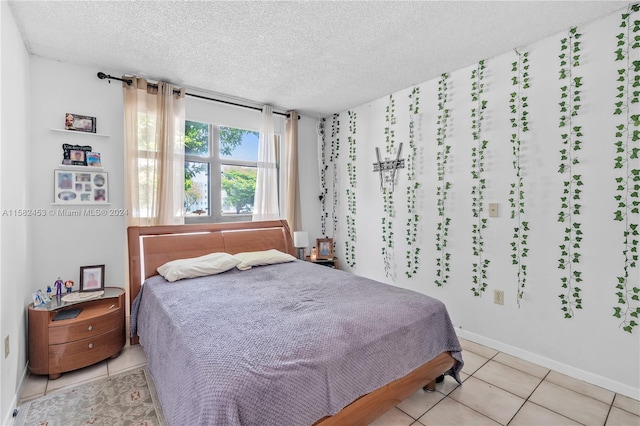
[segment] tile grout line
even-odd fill
[[[473,408],[451,397],[450,394],[454,392],[459,386],[463,386],[464,381],[459,384],[447,394],[443,394],[444,398],[439,401],[432,407],[423,414],[423,415],[430,411],[443,401],[448,398],[453,401],[464,406],[465,407],[486,418],[496,423],[500,424],[499,422],[490,417],[485,414],[480,412]],[[471,376],[478,380],[482,380],[473,375],[478,371],[496,356],[501,352],[498,352],[491,357],[492,358],[487,358],[482,355],[476,353],[472,351],[468,351],[487,359],[487,360],[471,374],[468,376],[467,381]],[[419,421],[418,418],[414,420]]]
[[[611,392],[614,394],[612,401],[609,403],[602,401],[599,399],[574,389],[568,387],[562,384],[549,381],[549,383],[556,385],[562,388],[576,393],[585,397],[590,398],[601,403],[609,405],[609,408],[607,416],[607,421],[610,412],[614,406],[615,399],[620,394],[587,382],[583,382],[589,385]],[[500,352],[499,352],[487,360],[492,360],[500,364],[518,371],[532,376],[537,378],[537,376],[517,368],[494,359]],[[530,397],[534,393],[541,384],[547,379],[551,372],[557,370],[547,369],[549,370],[540,381],[536,387],[526,399],[528,402]],[[487,382],[474,376],[477,379],[510,393],[512,393],[497,386]],[[616,407],[625,412],[634,415],[639,416],[633,412],[627,410],[623,408]],[[569,418],[546,407],[542,407],[562,416]],[[476,355],[483,357],[484,356],[475,352],[468,350]],[[485,363],[472,374],[475,374],[483,366],[487,364]],[[530,402],[534,405],[536,403]],[[579,380],[578,378],[573,380]],[[577,421],[572,419],[570,420]],[[538,365],[534,363],[534,365]],[[633,398],[630,399],[634,400]]]
[[[499,352],[490,358],[477,369],[468,377],[474,377],[475,379],[522,399],[524,399],[523,403],[509,421],[506,425],[509,425],[521,410],[527,402],[531,403],[570,420],[579,423],[578,421],[567,416],[561,413],[559,413],[547,407],[542,406],[531,401],[529,399],[554,370],[548,369],[547,373],[545,373],[544,377],[540,378],[524,371],[494,359],[500,352]],[[539,383],[535,387],[531,393],[525,398],[520,397],[509,391],[475,376],[478,371],[487,364],[490,359],[500,364],[518,371],[540,379]],[[602,401],[585,394],[550,381],[550,383],[596,401],[602,402]],[[605,421],[605,425],[612,408],[616,393],[614,393],[614,398],[609,405],[609,409]],[[468,351],[482,357],[485,357],[470,350]],[[473,409],[458,401],[455,401],[469,408]],[[485,414],[479,413],[479,414],[483,415]]]
[[[616,396],[621,394],[584,381],[567,376],[568,377],[573,380],[579,381],[591,386],[608,391],[614,394],[613,400],[609,403],[602,401],[599,399],[579,391],[566,386],[562,384],[551,381],[548,382],[568,390],[572,391],[581,395],[603,403],[613,406]],[[537,376],[517,368],[494,359],[497,354],[490,359],[503,365],[532,376],[537,377]],[[541,382],[547,379],[548,375],[552,372],[560,373],[556,370],[551,369],[544,367],[542,368],[549,370],[542,379]],[[636,415],[636,414],[623,409],[622,410],[630,413]],[[539,364],[531,363],[537,366]],[[629,398],[635,401],[637,401],[633,398]],[[476,354],[475,352],[473,353],[480,356],[482,355]]]
[[[489,358],[470,350],[468,351],[476,355],[488,359],[484,363],[473,372],[467,379],[471,377],[482,382],[508,393],[517,397],[521,398],[516,395],[508,391],[497,386],[487,382],[475,376],[476,373],[483,367],[487,365],[490,361],[494,361],[500,364],[515,369],[513,370],[522,371],[515,368],[502,363],[494,359],[498,355],[502,352],[498,351],[493,355]],[[466,407],[488,419],[496,423],[501,424],[501,423],[485,414],[480,412],[469,406],[452,398],[450,398],[454,401]],[[524,404],[528,399],[527,397],[522,405],[514,415],[505,426],[509,424],[517,414]],[[449,393],[449,394],[453,392],[457,387]],[[450,397],[449,395],[446,395],[445,398]],[[462,387],[462,384],[458,385]]]
[[[517,415],[522,409],[527,402],[531,402],[532,404],[536,404],[528,400],[531,397],[544,381],[550,373],[550,369],[539,382],[527,397],[524,402],[516,412],[514,415],[507,424],[508,425],[514,420]],[[571,419],[566,416],[563,416],[573,421],[576,421],[572,419]],[[541,407],[546,409],[549,410],[548,408],[540,406]],[[555,413],[561,415],[563,414],[557,413]]]

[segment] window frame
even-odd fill
[[[185,214],[184,218],[186,224],[203,223],[212,223],[231,222],[250,221],[254,213],[224,214],[222,211],[222,170],[224,166],[235,166],[257,168],[258,161],[240,160],[222,157],[220,154],[220,127],[226,127],[256,132],[256,130],[249,129],[238,126],[229,126],[191,119],[184,120],[189,121],[207,124],[209,129],[209,155],[205,155],[187,154],[185,151],[184,160],[185,164],[188,162],[196,162],[208,164],[209,170],[209,175],[207,192],[208,202],[208,210],[207,214],[190,216]],[[280,138],[280,134],[275,134],[276,148],[278,148]],[[278,155],[277,167],[279,176],[279,156]]]

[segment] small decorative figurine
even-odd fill
[[[43,292],[40,290],[37,291],[37,292],[40,296],[40,297],[45,304],[51,302],[50,295],[50,293]]]
[[[35,307],[40,306],[45,304],[44,300],[42,298],[42,293],[39,289],[37,292],[33,293],[33,303]]]
[[[56,286],[56,296],[61,296],[62,294],[62,287],[64,283],[63,282],[60,278],[59,276],[58,278],[54,283],[55,288]]]
[[[310,257],[311,261],[316,261],[317,257],[317,251],[316,247],[313,247],[311,251],[311,255]]]
[[[72,292],[73,285],[74,287],[74,283],[72,280],[68,280],[64,282],[64,286],[65,286],[67,294]]]
[[[46,290],[47,296],[50,298],[51,297],[52,289],[50,285],[48,285]]]

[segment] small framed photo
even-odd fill
[[[70,155],[72,162],[72,164],[77,165],[85,165],[86,163],[85,155],[85,151],[79,150],[72,150],[70,151]]]
[[[96,118],[88,116],[70,113],[66,113],[65,118],[65,129],[68,130],[80,131],[85,132],[96,133]]]
[[[79,292],[88,292],[104,290],[104,281],[105,265],[95,265],[91,266],[84,266],[80,267],[80,282]]]
[[[316,240],[317,254],[316,258],[321,259],[332,260],[334,256],[333,239],[331,238],[320,238]]]
[[[87,166],[94,167],[100,167],[102,166],[101,161],[101,154],[96,152],[87,152],[85,157],[86,159]]]
[[[80,145],[62,144],[63,152],[63,164],[68,165],[88,166],[89,155],[92,151],[92,147],[88,145]]]

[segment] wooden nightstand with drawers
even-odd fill
[[[65,302],[56,296],[48,305],[35,307],[31,303],[28,307],[28,319],[29,369],[32,374],[49,375],[49,379],[58,379],[62,373],[88,366],[108,358],[114,358],[118,356],[125,344],[125,289],[113,287],[105,287],[103,295],[83,301]],[[59,313],[74,309],[82,309],[76,317],[68,319],[54,320]]]

